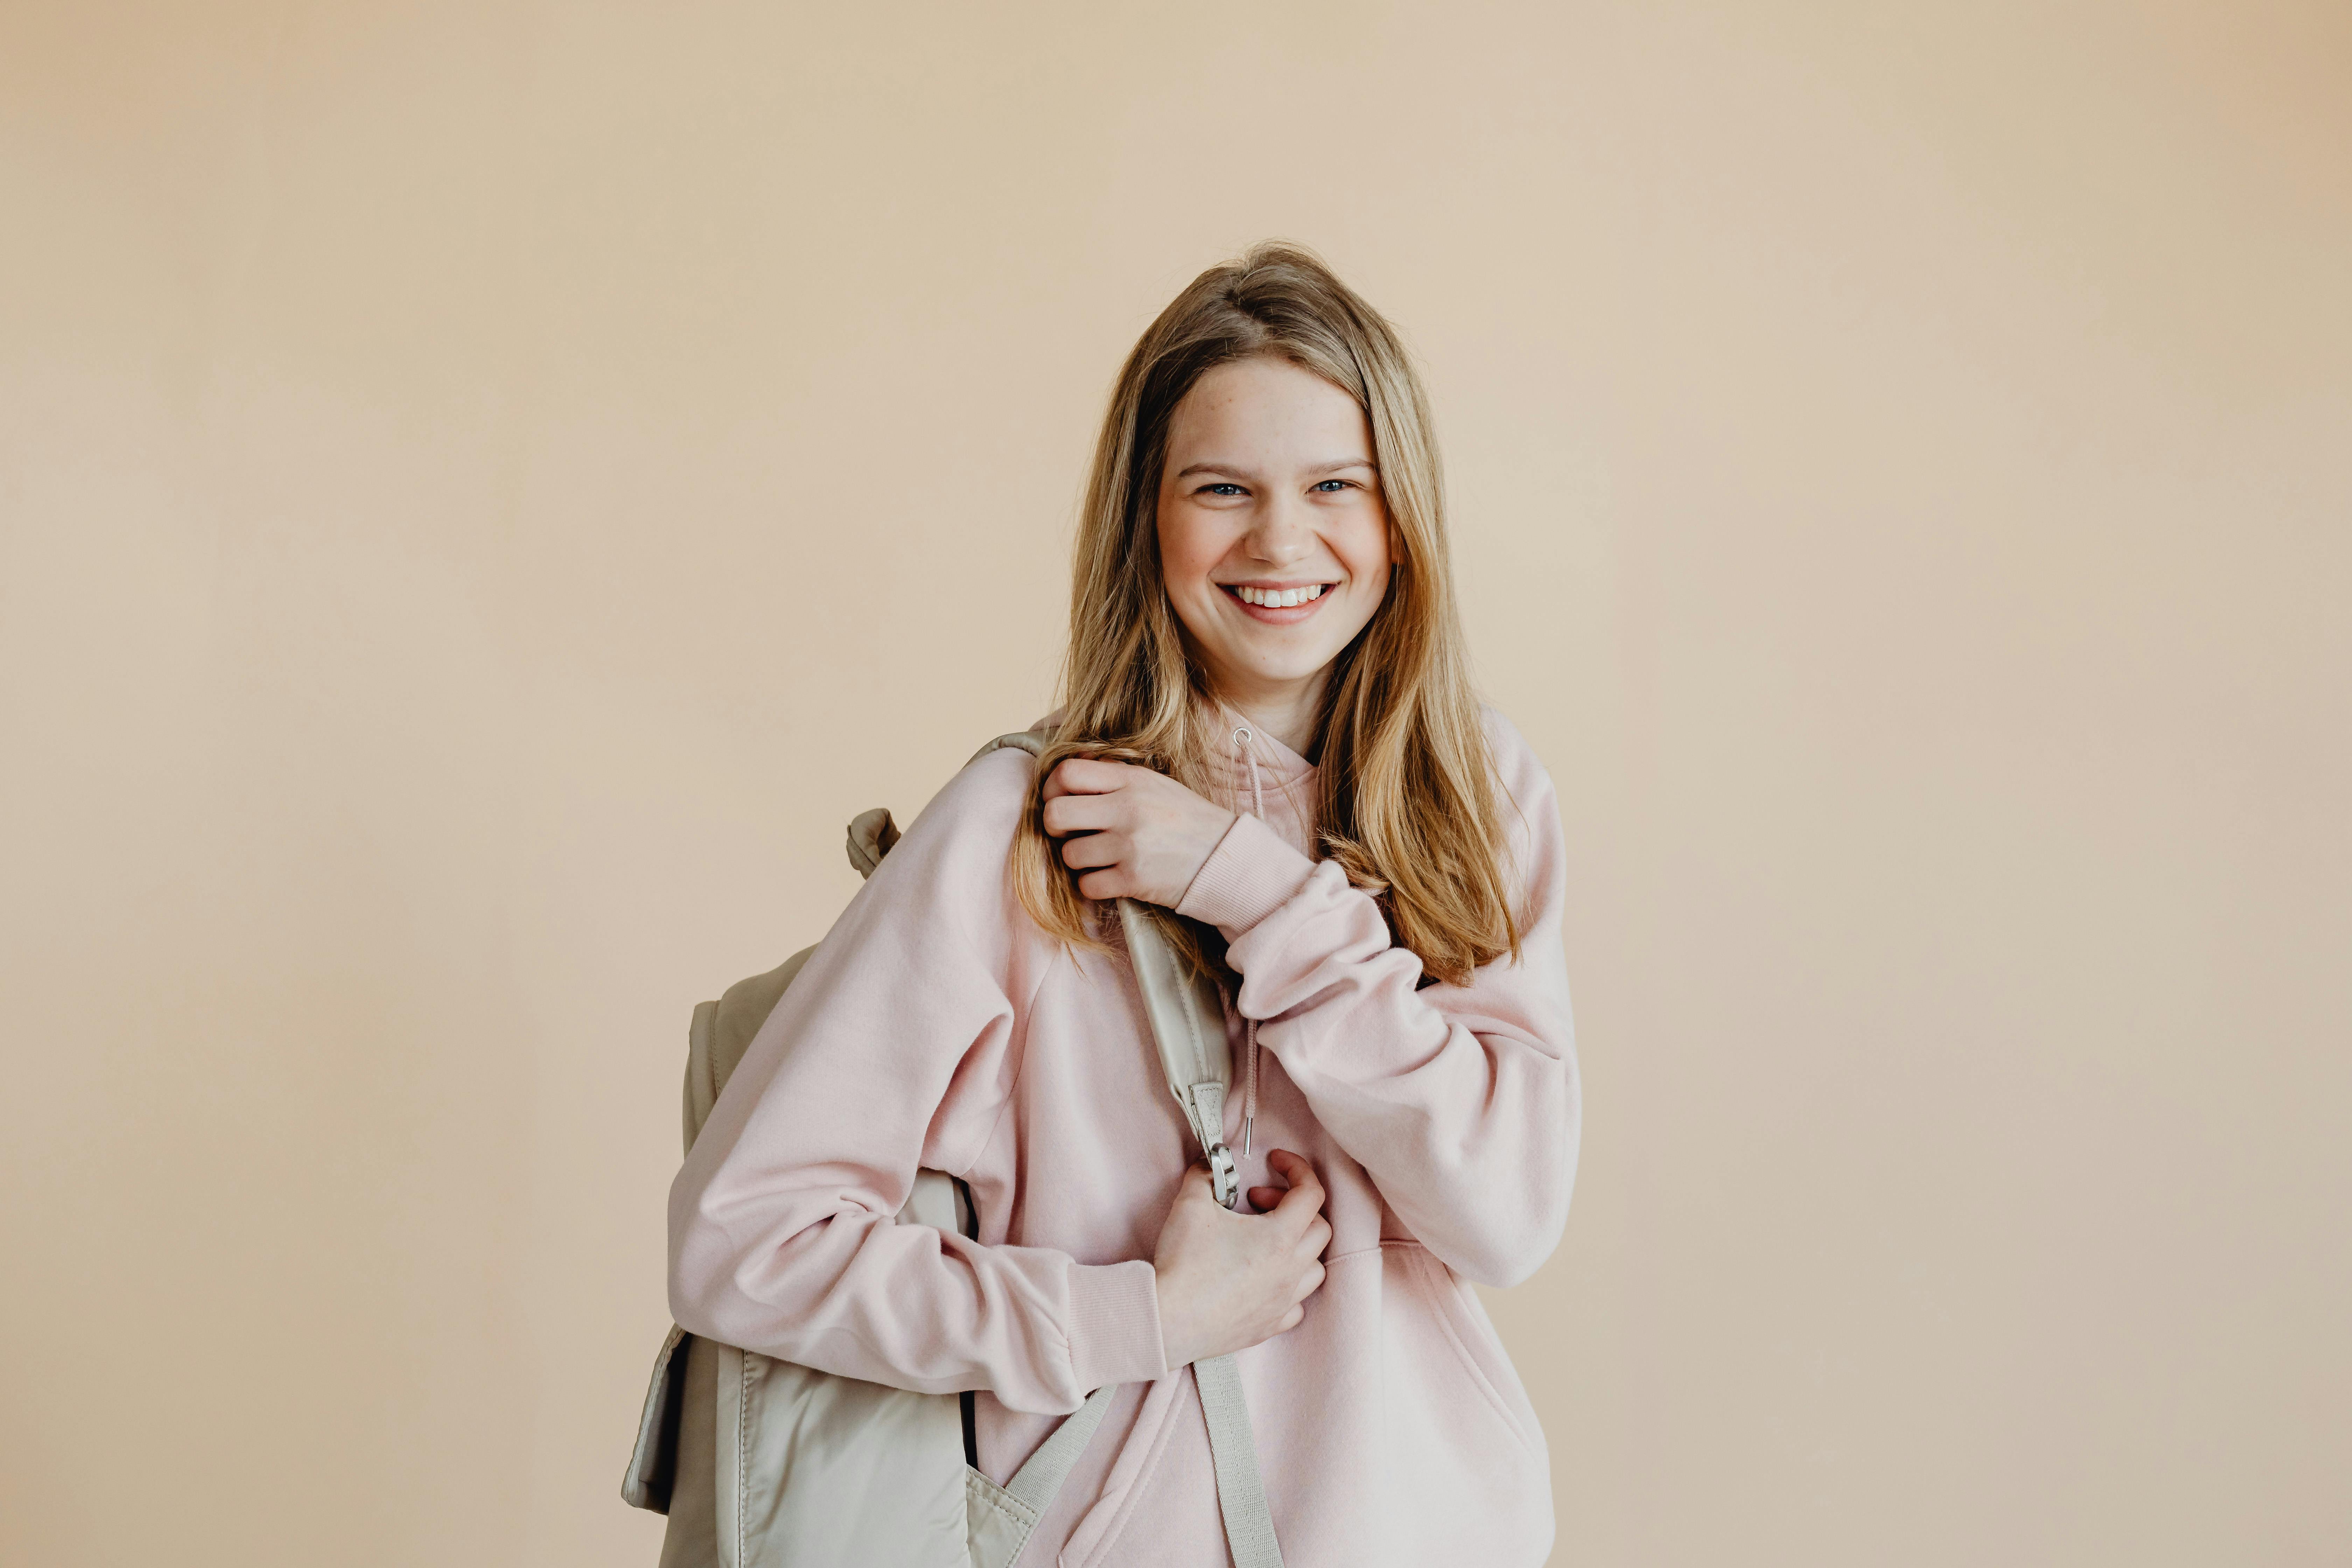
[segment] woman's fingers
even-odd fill
[[[1097,832],[1073,837],[1061,846],[1061,858],[1069,868],[1081,870],[1119,864],[1127,857],[1124,837],[1104,832]]]
[[[1210,1165],[1203,1160],[1196,1160],[1188,1166],[1185,1179],[1180,1185],[1178,1202],[1202,1202],[1214,1207],[1222,1207],[1215,1202],[1213,1174]]]
[[[1060,796],[1105,793],[1120,788],[1130,764],[1074,757],[1064,760],[1046,779],[1042,795],[1048,803]]]
[[[1216,1201],[1213,1175],[1208,1163],[1195,1161],[1188,1169],[1184,1179],[1179,1185],[1177,1206],[1202,1209],[1211,1223],[1226,1215],[1226,1210]]]
[[[1041,816],[1045,832],[1056,837],[1073,833],[1095,831],[1117,826],[1125,813],[1115,797],[1106,795],[1065,794],[1046,799]]]
[[[1327,1280],[1319,1255],[1328,1244],[1330,1226],[1318,1212],[1325,1194],[1310,1163],[1292,1152],[1281,1152],[1270,1161],[1292,1184],[1286,1192],[1260,1187],[1259,1194],[1276,1202],[1273,1215],[1256,1217],[1226,1214],[1213,1200],[1205,1164],[1192,1163],[1155,1245],[1153,1261],[1164,1352],[1171,1366],[1247,1347],[1297,1326],[1307,1313],[1305,1303]]]
[[[1250,1188],[1247,1194],[1252,1206],[1267,1215],[1288,1211],[1296,1218],[1310,1215],[1318,1216],[1324,1202],[1324,1191],[1311,1163],[1298,1154],[1285,1149],[1270,1150],[1267,1159],[1269,1168],[1289,1184],[1285,1187],[1264,1185]],[[1287,1211],[1283,1208],[1286,1203],[1295,1205]]]
[[[1269,1152],[1267,1162],[1269,1169],[1286,1183],[1292,1194],[1303,1188],[1311,1188],[1317,1200],[1314,1206],[1319,1208],[1323,1194],[1321,1184],[1313,1166],[1307,1159],[1291,1151],[1277,1149]]]
[[[1077,879],[1076,887],[1081,897],[1091,900],[1107,901],[1121,898],[1140,896],[1125,865],[1115,865],[1088,872]]]
[[[1047,835],[1066,841],[1088,834],[1106,840],[1096,848],[1117,847],[1115,857],[1064,858],[1072,869],[1115,869],[1115,874],[1080,884],[1079,892],[1091,900],[1129,896],[1170,907],[1178,902],[1232,824],[1234,813],[1210,802],[1176,781],[1150,769],[1127,763],[1070,758],[1056,765],[1045,783],[1040,822]]]
[[[1286,1151],[1276,1151],[1269,1155],[1268,1163],[1290,1184],[1288,1191],[1282,1195],[1271,1214],[1297,1226],[1302,1236],[1318,1215],[1326,1200],[1326,1194],[1311,1165],[1302,1158]]]
[[[1047,835],[1062,839],[1059,856],[1069,870],[1089,873],[1077,879],[1076,888],[1082,898],[1108,900],[1131,892],[1130,878],[1122,868],[1133,855],[1132,840],[1126,833],[1114,831],[1127,821],[1127,807],[1114,794],[1126,765],[1073,758],[1063,763],[1047,780],[1042,819]]]

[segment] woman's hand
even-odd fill
[[[1076,872],[1079,894],[1093,900],[1129,897],[1172,909],[1235,818],[1234,813],[1212,804],[1179,783],[1151,769],[1116,762],[1068,758],[1055,768],[1044,785],[1043,826],[1047,834],[1062,840],[1061,858]]]
[[[1279,1149],[1269,1153],[1268,1164],[1288,1185],[1269,1214],[1241,1215],[1223,1208],[1212,1195],[1208,1166],[1197,1163],[1187,1173],[1157,1241],[1154,1264],[1166,1365],[1172,1369],[1257,1344],[1296,1326],[1304,1318],[1304,1300],[1322,1284],[1326,1271],[1320,1258],[1332,1232],[1321,1214],[1325,1192],[1307,1160]],[[1252,1194],[1272,1196],[1277,1189],[1257,1188]]]

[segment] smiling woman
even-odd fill
[[[1518,901],[1508,881],[1488,721],[1471,691],[1453,587],[1437,455],[1424,391],[1392,328],[1307,251],[1270,243],[1196,279],[1148,330],[1122,369],[1098,442],[1078,539],[1063,709],[1046,773],[1065,788],[1064,757],[1118,758],[1166,774],[1202,795],[1214,794],[1208,770],[1236,727],[1280,742],[1315,765],[1317,846],[1360,888],[1377,896],[1393,933],[1433,977],[1457,981],[1518,945]],[[1015,846],[1014,882],[1026,910],[1046,931],[1076,948],[1091,944],[1085,899],[1109,896],[1062,876],[1074,847],[1055,847],[1041,810]],[[1181,922],[1162,921],[1178,945],[1198,951]]]
[[[1541,1562],[1553,1534],[1543,1436],[1469,1282],[1516,1283],[1547,1258],[1562,1230],[1576,1157],[1580,1103],[1560,938],[1565,859],[1550,782],[1522,740],[1467,689],[1424,397],[1388,324],[1305,251],[1268,245],[1204,274],[1157,320],[1124,365],[1099,440],[1076,552],[1065,701],[1034,768],[1024,748],[991,751],[940,792],[783,994],[696,1140],[672,1194],[672,1309],[689,1333],[841,1375],[924,1392],[970,1391],[967,1459],[990,1496],[1045,1467],[1066,1478],[1031,1510],[1022,1563],[1279,1565]],[[1192,1129],[1160,1077],[1155,992],[1147,924],[1192,961],[1209,1059],[1244,1063],[1237,1097],[1217,1066]],[[971,1233],[894,1222],[919,1167],[960,1176],[972,1198]],[[1192,1134],[1240,1177],[1215,1189],[1188,1152]]]
[[[1202,375],[1177,409],[1167,441],[1171,472],[1158,494],[1158,539],[1170,595],[1213,690],[1297,751],[1310,751],[1324,673],[1369,622],[1387,594],[1392,553],[1363,408],[1335,384],[1287,360],[1258,355],[1221,365]],[[1260,628],[1298,628],[1276,636]]]

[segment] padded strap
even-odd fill
[[[1233,1207],[1239,1199],[1237,1173],[1223,1136],[1223,1098],[1232,1078],[1222,1003],[1207,976],[1188,973],[1139,905],[1121,899],[1119,916],[1168,1085],[1211,1162],[1218,1201]],[[1195,1363],[1192,1369],[1210,1439],[1220,1508],[1234,1568],[1284,1568],[1257,1463],[1253,1432],[1237,1368],[1229,1355]],[[1097,1389],[1036,1450],[1003,1491],[1030,1512],[1029,1526],[1052,1502],[1103,1417],[1114,1389]],[[1045,737],[1025,732],[998,737],[973,757],[1012,747],[1041,757]],[[1016,1554],[1028,1529],[1022,1528],[1012,1550]]]
[[[1209,1435],[1220,1506],[1234,1568],[1282,1568],[1282,1559],[1262,1484],[1245,1400],[1234,1359],[1230,1354],[1193,1363],[1193,1372]]]
[[[1001,735],[984,744],[967,762],[966,766],[998,750],[1013,749],[1023,751],[1033,758],[1042,758],[1046,743],[1046,737],[1035,731],[1022,731]]]
[[[1223,1137],[1224,1098],[1233,1076],[1222,1001],[1212,980],[1181,960],[1140,903],[1122,897],[1118,909],[1131,963],[1169,1088],[1181,1108],[1209,1164],[1215,1199],[1229,1209],[1239,1205],[1238,1170]]]

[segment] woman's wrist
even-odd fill
[[[1171,1281],[1166,1273],[1155,1267],[1154,1275],[1155,1300],[1163,1361],[1167,1370],[1173,1371],[1190,1363],[1194,1359],[1189,1341],[1189,1323],[1180,1303],[1171,1299],[1180,1291],[1171,1288]]]
[[[1172,908],[1177,913],[1219,928],[1230,937],[1253,926],[1303,889],[1317,865],[1256,818],[1236,816],[1196,871]]]

